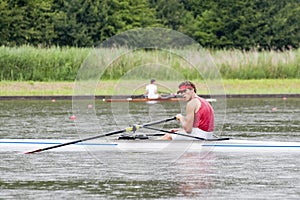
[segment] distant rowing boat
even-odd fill
[[[237,140],[233,139],[221,141],[168,141],[147,139],[145,140],[98,140],[81,142],[58,148],[52,149],[49,151],[90,151],[94,152],[103,151],[119,151],[142,152],[171,151],[202,152],[200,151],[227,152],[241,152],[250,151],[263,152],[267,151],[272,152],[295,152],[300,153],[300,142],[284,142],[264,141],[242,140]],[[39,148],[43,148],[68,142],[72,140],[39,139],[0,139],[0,151],[3,152],[11,151],[16,152],[22,152]]]
[[[184,99],[182,98],[173,97],[171,98],[159,98],[155,99],[143,98],[123,98],[107,99],[103,99],[103,101],[108,102],[158,102],[156,101],[162,102],[160,101],[165,102],[163,101],[169,102],[184,101]],[[216,99],[205,99],[209,102],[216,102]]]

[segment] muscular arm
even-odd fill
[[[186,107],[186,115],[185,119],[181,114],[181,118],[180,116],[179,119],[182,125],[182,128],[188,133],[190,133],[192,131],[194,120],[195,112],[200,108],[198,107],[202,105],[200,104],[196,101],[189,101]]]
[[[194,123],[195,104],[194,106],[193,102],[189,102],[186,107],[186,112],[185,123],[182,124],[183,129],[188,133],[190,133],[192,131],[193,121]]]

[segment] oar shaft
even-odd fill
[[[144,128],[152,130],[154,130],[167,133],[171,134],[175,134],[183,136],[192,138],[200,140],[211,141],[215,141],[230,140],[230,138],[217,138],[207,139],[195,136],[190,135],[177,132],[174,132],[161,129],[150,127],[144,127]]]
[[[75,144],[83,141],[81,140],[75,140],[77,141],[67,142],[69,143],[64,143],[48,147],[40,149],[39,149],[33,151],[25,152],[25,154],[30,154],[39,152],[52,149],[55,148],[56,148],[68,145]]]
[[[135,125],[131,127],[128,127],[124,129],[110,132],[102,135],[99,135],[82,139],[77,140],[69,142],[56,145],[43,148],[27,152],[24,153],[26,154],[30,154],[35,153],[52,149],[77,143],[89,140],[91,140],[103,137],[112,135],[121,133],[126,132],[134,131],[140,128],[146,127],[152,125],[153,125],[170,121],[176,119],[176,117],[171,117],[173,118],[168,118],[166,119],[153,122],[146,123],[142,125]]]
[[[129,130],[128,128],[126,129],[115,131],[114,131],[101,135],[91,137],[77,140],[69,142],[56,145],[39,149],[33,151],[25,152],[25,154],[30,154],[39,152],[48,150],[60,147],[69,145],[74,144],[85,141],[99,138],[112,135],[128,131]]]

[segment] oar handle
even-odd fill
[[[144,128],[152,130],[155,130],[167,133],[180,135],[183,136],[192,138],[200,140],[207,140],[204,138],[199,137],[186,134],[184,134],[176,132],[169,131],[161,129],[150,127],[144,127]]]
[[[162,120],[157,121],[148,123],[142,125],[141,127],[145,127],[158,124],[166,122],[171,121],[176,119],[176,117],[172,117],[170,118],[169,118]]]

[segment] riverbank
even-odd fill
[[[231,79],[229,80],[223,80],[224,89],[226,96],[251,95],[255,95],[259,96],[264,95],[270,96],[275,95],[290,95],[295,96],[295,94],[300,94],[300,79],[269,79],[249,80],[245,80]],[[72,96],[74,88],[75,82],[18,82],[2,81],[0,84],[0,96],[8,97],[15,96]],[[107,96],[114,95],[115,87],[118,83],[118,80],[110,80],[106,81],[101,81],[101,85],[99,83],[95,90],[95,95],[103,96]],[[207,91],[201,91],[202,85],[198,84],[200,89],[198,93],[206,95],[210,93]],[[143,86],[139,90],[135,91],[137,95],[143,93]],[[130,95],[133,93],[129,90],[127,94]],[[175,82],[173,83],[176,85],[179,83]],[[126,94],[126,90],[122,92]],[[198,81],[193,81],[196,83]],[[145,80],[145,84],[147,83]]]

